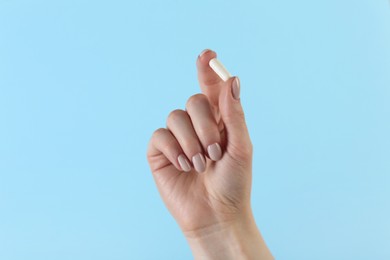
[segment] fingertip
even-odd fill
[[[208,95],[212,100],[216,98],[211,96],[214,96],[208,92],[212,91],[210,92],[214,92],[217,90],[210,90],[203,87],[205,87],[214,86],[222,82],[222,80],[214,71],[210,66],[209,64],[210,60],[211,60],[217,57],[217,53],[214,51],[209,49],[205,49],[198,57],[196,64],[197,69],[198,79],[199,82],[203,92],[211,95]]]
[[[205,171],[206,169],[206,160],[203,154],[202,153],[198,153],[192,157],[192,161],[194,166],[194,169],[199,173],[201,173]]]
[[[217,57],[217,53],[214,51],[210,49],[205,49],[198,55],[197,64],[199,65],[208,67],[210,65],[208,65],[210,60]]]
[[[207,147],[208,155],[211,160],[216,161],[220,160],[222,157],[222,150],[220,145],[218,144],[220,143],[215,143],[211,145],[210,145]]]
[[[199,57],[203,56],[205,53],[212,51],[213,50],[207,48],[203,50],[198,56]]]
[[[181,169],[178,170],[182,170],[186,172],[190,172],[191,170],[191,166],[188,160],[184,154],[182,154],[178,156],[178,162],[180,166]]]
[[[240,99],[240,92],[241,88],[240,85],[240,81],[238,77],[236,76],[234,76],[232,81],[231,82],[231,94],[233,98],[237,101],[241,100]]]

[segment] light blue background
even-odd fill
[[[94,1],[0,0],[0,260],[40,259],[94,259],[191,259],[191,253],[179,229],[159,198],[145,158],[147,142],[154,129],[165,126],[165,118],[172,109],[184,107],[187,98],[199,91],[196,79],[195,59],[203,48],[213,48],[232,73],[240,76],[242,85],[242,99],[255,149],[254,162],[253,206],[258,224],[276,259],[390,259],[390,10],[388,1],[361,0],[235,1]]]

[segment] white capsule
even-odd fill
[[[232,76],[227,70],[224,66],[217,58],[214,58],[210,60],[209,64],[210,66],[223,81],[227,81]]]

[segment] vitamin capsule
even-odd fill
[[[232,76],[227,70],[224,66],[217,58],[214,58],[210,60],[209,63],[210,66],[223,81],[227,81]]]

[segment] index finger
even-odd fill
[[[198,78],[199,84],[203,94],[207,96],[210,102],[214,106],[218,106],[218,102],[220,93],[224,82],[214,71],[209,64],[210,60],[217,57],[217,53],[213,51],[206,48],[198,57],[196,63],[198,74]]]

